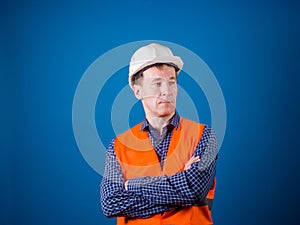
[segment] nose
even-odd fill
[[[161,86],[161,93],[164,97],[164,95],[169,95],[170,91],[170,86],[168,82],[163,82]]]

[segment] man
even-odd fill
[[[104,214],[108,217],[117,217],[117,225],[157,224],[200,225],[213,224],[211,216],[211,207],[214,196],[217,149],[216,137],[210,127],[180,117],[176,110],[177,84],[177,76],[184,64],[179,56],[174,56],[170,48],[157,44],[151,44],[138,49],[132,56],[129,69],[129,84],[135,95],[142,103],[145,113],[145,120],[111,141],[107,151],[105,171],[101,185],[101,203]]]

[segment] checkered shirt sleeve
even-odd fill
[[[203,135],[195,150],[194,155],[200,157],[200,161],[192,164],[191,168],[182,172],[179,172],[171,176],[142,177],[134,178],[128,180],[128,190],[123,189],[125,180],[119,163],[114,152],[114,140],[111,142],[107,152],[105,172],[101,184],[100,192],[101,196],[101,203],[104,214],[108,217],[123,216],[137,218],[146,218],[156,214],[164,212],[179,207],[195,205],[201,205],[212,185],[215,176],[216,168],[217,153],[218,149],[217,144],[216,137],[211,128],[205,125]]]
[[[124,216],[130,218],[147,218],[155,214],[164,212],[175,208],[174,206],[162,205],[156,205],[152,202],[141,195],[135,194],[134,192],[125,190],[124,185],[125,180],[119,163],[116,158],[114,151],[114,140],[112,140],[107,151],[106,155],[106,159],[105,172],[101,184],[100,188],[101,204],[104,215],[108,217]]]

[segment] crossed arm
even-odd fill
[[[202,138],[196,148],[194,153],[194,157],[186,164],[185,171],[177,173],[171,176],[141,177],[129,179],[126,183],[126,190],[124,185],[125,181],[123,176],[121,167],[116,158],[114,151],[113,140],[107,150],[105,173],[101,185],[101,203],[104,214],[108,217],[122,216],[129,217],[147,218],[155,214],[171,210],[180,206],[186,206],[195,205],[204,200],[212,184],[215,175],[217,148],[216,139],[211,129],[206,127]]]
[[[199,156],[195,156],[193,155],[189,160],[189,161],[185,163],[184,171],[190,169],[191,165],[196,162],[199,162],[200,161],[200,157]],[[130,180],[126,180],[124,184],[124,186],[125,190],[128,190],[128,181]]]

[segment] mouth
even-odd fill
[[[160,104],[171,104],[172,102],[173,101],[165,100],[161,100],[157,103]]]
[[[157,104],[163,104],[161,105],[168,104],[175,104],[175,100],[172,98],[171,97],[169,98],[165,97],[167,98],[161,98],[161,97],[157,99]]]

